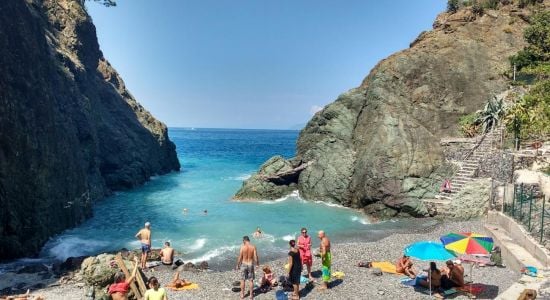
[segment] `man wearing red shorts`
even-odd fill
[[[308,276],[309,280],[313,282],[313,279],[311,273],[312,262],[311,243],[311,237],[307,234],[307,230],[306,228],[302,228],[301,230],[301,234],[298,239],[298,247],[300,254],[302,264],[305,264],[307,268]]]

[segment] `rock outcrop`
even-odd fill
[[[409,48],[390,56],[377,64],[360,86],[345,93],[314,116],[301,132],[297,144],[297,156],[288,162],[312,163],[298,174],[296,184],[302,198],[337,202],[349,207],[364,208],[366,212],[383,218],[402,214],[421,216],[428,214],[420,199],[434,197],[442,180],[451,170],[444,163],[443,150],[439,144],[441,136],[458,136],[457,124],[459,117],[482,108],[489,97],[506,89],[509,79],[503,75],[510,68],[508,58],[524,47],[523,32],[531,12],[511,4],[502,6],[497,10],[488,10],[482,15],[475,15],[470,8],[463,8],[455,13],[443,13],[438,16],[431,31],[421,33]],[[244,183],[236,198],[252,198],[271,199],[288,190],[285,183],[265,182],[261,172]]]
[[[166,126],[158,121],[137,102],[125,87],[124,82],[103,56],[98,43],[94,26],[80,0],[0,0],[0,207],[0,260],[35,254],[50,236],[78,224],[91,215],[92,204],[115,190],[131,188],[143,183],[152,175],[166,173],[180,168],[174,145],[168,138]]]

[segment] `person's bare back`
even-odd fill
[[[151,245],[151,232],[149,228],[144,228],[140,230],[136,235],[140,240],[140,242],[144,244]]]
[[[256,248],[253,244],[249,243],[241,245],[240,254],[241,259],[240,260],[242,264],[252,265],[255,261],[257,265],[259,265],[257,262],[257,257]]]
[[[331,244],[329,238],[325,236],[324,236],[321,241],[321,249],[324,249],[324,252],[330,252],[331,248]]]

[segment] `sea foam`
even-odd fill
[[[203,248],[207,241],[207,239],[205,238],[200,238],[196,240],[195,241],[195,242],[188,247],[186,248],[190,251],[188,252],[194,252],[199,250]]]
[[[239,246],[223,246],[218,248],[211,250],[200,256],[189,260],[185,260],[185,262],[190,262],[194,264],[199,263],[203,261],[208,261],[216,257],[218,257],[224,254],[224,253],[231,252],[235,251],[238,247]]]
[[[69,257],[89,255],[99,252],[105,247],[109,245],[109,243],[105,241],[98,240],[84,239],[78,237],[70,236],[66,236],[57,240],[53,242],[53,246],[48,250],[48,256],[53,257],[56,259],[64,261]]]

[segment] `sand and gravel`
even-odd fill
[[[402,285],[399,280],[404,276],[388,274],[378,276],[372,275],[370,269],[356,267],[357,261],[395,261],[402,253],[405,246],[411,243],[422,240],[429,240],[438,241],[440,236],[449,232],[469,231],[484,232],[482,221],[465,221],[461,222],[448,222],[437,226],[428,232],[409,234],[394,234],[376,242],[333,244],[333,264],[332,271],[340,271],[345,273],[345,277],[341,280],[333,280],[328,291],[321,291],[316,284],[311,289],[301,284],[301,297],[305,299],[430,299],[431,297],[413,288]],[[231,291],[232,283],[240,278],[236,271],[219,272],[215,271],[182,271],[181,276],[188,280],[199,284],[200,289],[185,291],[169,292],[168,299],[239,299],[239,293]],[[489,267],[478,267],[473,270],[473,275],[471,279],[467,275],[466,280],[472,280],[476,283],[482,283],[485,287],[484,291],[477,295],[477,299],[492,299],[504,291],[518,279],[520,275],[507,268]],[[35,294],[42,294],[48,299],[84,299],[86,288],[72,284],[58,286],[35,291]],[[146,272],[147,276],[156,276],[161,283],[167,283],[173,275],[172,268],[159,267]],[[255,299],[286,299],[282,288],[278,287],[266,293],[256,293]],[[283,270],[286,259],[282,259],[266,263],[273,267],[276,277],[284,274]],[[314,274],[320,281],[320,260],[314,257]],[[427,267],[427,262],[418,262],[414,265],[418,268]],[[453,299],[468,299],[466,295],[453,295]],[[260,279],[261,271],[256,270],[256,277]],[[465,264],[466,273],[469,274],[469,265]]]

